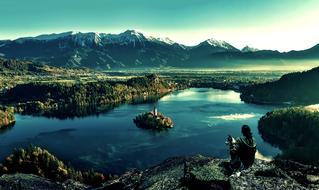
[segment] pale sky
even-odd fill
[[[309,48],[319,43],[319,0],[313,0],[214,0],[132,0],[67,0],[53,0],[49,1],[37,0],[0,0],[0,39],[15,39],[19,37],[39,35],[45,33],[54,33],[70,31],[114,33],[119,33],[129,29],[134,29],[155,37],[168,37],[177,42],[187,45],[195,45],[209,38],[213,38],[226,41],[238,48],[248,45],[260,49],[273,49],[282,51],[299,50]]]

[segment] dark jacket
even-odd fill
[[[246,168],[247,168],[253,164],[255,159],[256,147],[256,142],[254,138],[253,138],[239,137],[241,138],[237,138],[236,141],[235,145],[231,151],[232,153],[237,155],[244,166]]]

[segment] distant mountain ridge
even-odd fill
[[[194,46],[187,46],[175,42],[168,38],[159,38],[148,36],[134,30],[128,30],[119,34],[111,34],[88,32],[89,33],[73,32],[67,32],[56,34],[47,34],[31,37],[19,38],[15,40],[4,40],[0,41],[0,57],[14,59],[33,60],[43,62],[53,66],[76,67],[83,67],[103,69],[122,68],[162,67],[216,67],[221,66],[226,62],[237,60],[253,60],[276,59],[319,59],[319,45],[307,50],[282,53],[277,51],[265,50],[259,50],[248,46],[240,50],[236,48],[227,42],[214,39],[209,39]]]
[[[260,50],[252,47],[246,46],[244,48],[243,47],[241,51],[244,52],[253,52],[260,51]]]

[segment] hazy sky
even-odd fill
[[[72,30],[85,32],[89,31],[111,33],[118,33],[128,29],[136,29],[148,35],[159,37],[168,37],[175,41],[188,45],[194,45],[209,38],[224,40],[239,48],[247,45],[262,49],[277,49],[281,51],[305,49],[319,43],[319,0],[313,0],[198,0],[84,0],[0,0],[0,39],[13,39],[23,36],[32,36],[44,33],[63,32]]]

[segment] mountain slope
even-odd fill
[[[170,41],[147,37],[142,34],[132,30],[129,30],[125,32],[117,35],[109,34],[85,33],[80,33],[70,32],[58,34],[47,35],[43,35],[32,38],[22,38],[12,41],[7,41],[0,46],[0,53],[8,58],[14,58],[36,60],[42,61],[55,66],[69,66],[74,67],[81,66],[95,68],[137,67],[142,66],[146,67],[167,66],[167,62],[174,63],[181,62],[185,55],[184,48]]]
[[[243,89],[242,90],[241,98],[246,102],[259,103],[299,103],[303,104],[305,103],[310,104],[319,102],[319,67],[310,70],[305,72],[300,72],[292,73],[284,75],[277,81],[260,84],[249,86]]]
[[[119,34],[94,33],[68,32],[57,34],[47,34],[34,37],[21,38],[14,40],[6,40],[0,41],[0,57],[13,59],[34,60],[44,62],[49,65],[55,66],[74,67],[84,67],[105,69],[120,68],[168,67],[166,66],[181,67],[215,67],[227,65],[232,65],[232,61],[245,60],[259,60],[306,59],[319,59],[319,45],[304,51],[293,51],[286,53],[281,53],[277,51],[267,50],[258,50],[247,46],[241,50],[239,50],[227,42],[213,39],[209,39],[195,46],[188,47],[173,41],[167,38],[159,38],[148,36],[134,30],[128,30]]]
[[[219,52],[211,54],[211,58],[214,59],[221,59],[242,60],[262,60],[277,59],[282,60],[280,59],[287,60],[314,59],[319,59],[319,44],[309,49],[299,51],[281,52],[274,50],[260,50],[246,46],[239,52]]]
[[[253,52],[260,51],[258,49],[247,46],[244,47],[244,49],[243,47],[241,51],[244,52]]]
[[[35,74],[47,73],[50,71],[47,71],[54,68],[46,65],[40,63],[36,63],[28,61],[9,60],[1,58],[0,59],[0,71],[1,75],[3,75],[13,73],[16,75],[24,75],[32,73],[33,74],[37,73]]]
[[[298,51],[292,51],[287,53],[287,55],[291,58],[306,59],[304,58],[313,59],[318,59],[319,57],[319,44],[318,44],[313,47],[306,50]]]

